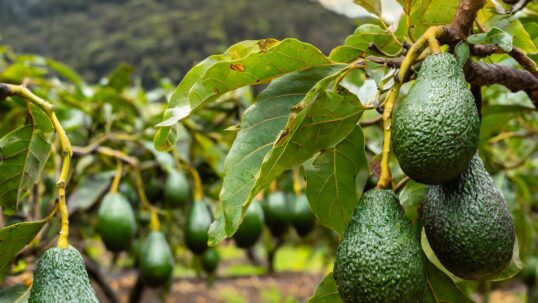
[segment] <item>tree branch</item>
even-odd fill
[[[533,76],[538,78],[538,71],[536,63],[531,59],[524,54],[522,50],[514,46],[511,51],[507,54],[513,58],[526,70],[530,72]],[[488,56],[492,54],[502,54],[506,52],[499,47],[495,45],[475,45],[470,49],[474,55],[483,57]]]

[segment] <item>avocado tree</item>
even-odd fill
[[[315,224],[306,203],[318,221],[340,238],[333,271],[322,280],[309,302],[473,302],[471,294],[490,287],[492,282],[514,279],[528,261],[522,278],[534,290],[537,254],[533,209],[538,201],[536,176],[538,81],[536,37],[538,30],[538,4],[523,0],[513,3],[488,0],[399,1],[402,9],[398,21],[391,24],[385,20],[381,0],[356,0],[373,16],[327,56],[314,46],[292,38],[251,40],[236,43],[223,53],[208,57],[190,70],[171,94],[166,109],[159,102],[172,88],[167,82],[150,94],[139,86],[129,87],[131,67],[121,65],[97,85],[88,85],[69,67],[42,57],[15,56],[4,50],[0,66],[0,111],[0,206],[2,210],[0,234],[0,279],[14,271],[12,261],[26,254],[42,255],[35,272],[34,286],[18,299],[39,302],[53,297],[60,301],[95,302],[86,270],[112,300],[117,300],[92,266],[82,240],[98,235],[114,256],[125,250],[132,255],[140,274],[130,302],[138,301],[142,285],[157,287],[169,285],[175,261],[185,261],[175,255],[175,246],[186,247],[207,273],[214,275],[220,257],[214,246],[232,236],[240,247],[250,248],[258,241],[264,221],[278,240],[294,225],[301,236],[309,233]],[[276,182],[292,168],[297,204],[290,206]],[[51,271],[60,272],[53,287],[47,287]],[[256,85],[261,92],[253,97],[245,88]]]

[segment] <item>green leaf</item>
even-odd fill
[[[225,93],[244,86],[263,83],[291,72],[306,69],[311,67],[330,63],[329,59],[322,54],[318,49],[311,45],[294,39],[287,39],[280,41],[273,39],[265,39],[253,41],[244,41],[234,45],[221,55],[212,55],[191,69],[177,87],[169,101],[168,108],[165,112],[163,122],[157,125],[160,129],[157,136],[162,139],[166,138],[171,126],[206,104],[215,100],[220,96]],[[161,145],[161,141],[157,139],[156,144]]]
[[[27,298],[29,294],[29,289],[31,288],[27,286],[22,284],[17,284],[19,285],[16,285],[0,289],[0,303],[20,303],[27,302]]]
[[[84,177],[82,179],[75,189],[69,197],[68,204],[68,209],[70,214],[78,210],[84,210],[88,209],[97,202],[99,198],[103,195],[108,188],[111,181],[111,177],[113,176],[114,172],[109,171],[95,174],[91,174]]]
[[[61,76],[70,82],[78,86],[82,84],[84,82],[80,75],[76,73],[77,72],[67,65],[52,59],[46,59],[47,65],[60,76]]]
[[[306,193],[312,210],[322,224],[335,231],[341,235],[344,231],[347,224],[352,215],[358,201],[358,194],[355,186],[359,172],[363,170],[367,171],[369,170],[364,147],[365,141],[364,136],[360,127],[356,126],[354,130],[342,141],[334,147],[322,151],[314,160],[310,165],[305,165],[306,179],[307,177]],[[368,174],[360,174],[363,183],[368,177]]]
[[[447,24],[451,22],[455,15],[456,10],[459,0],[399,0],[409,18],[410,26],[409,30],[413,38],[416,39],[426,31],[430,26]]]
[[[350,62],[357,59],[359,57],[364,57],[368,54],[379,54],[370,50],[369,46],[374,43],[378,48],[387,53],[396,53],[401,47],[395,42],[393,37],[389,31],[384,29],[377,25],[369,24],[363,24],[356,29],[354,33],[346,38],[344,45],[336,48],[332,51],[329,57],[332,60],[338,62]]]
[[[425,295],[424,303],[473,303],[474,301],[464,294],[460,288],[445,274],[429,261],[426,265],[427,278],[428,282]]]
[[[43,219],[38,221],[17,223],[0,229],[0,272],[2,272],[10,263],[14,256],[24,248],[28,243],[32,241],[44,225],[52,218],[56,211],[53,211],[50,215]]]
[[[134,67],[127,64],[119,64],[107,77],[107,86],[114,88],[117,92],[121,91],[128,86],[131,80],[131,77],[134,71]]]
[[[424,184],[418,183],[410,179],[405,186],[399,194],[399,199],[401,204],[405,211],[406,215],[411,221],[415,222],[418,218],[418,209],[419,205],[423,202],[425,195],[426,188]]]
[[[209,231],[210,241],[212,245],[231,235],[234,231],[233,227],[225,231],[225,221],[232,222],[237,225],[241,217],[241,210],[246,208],[250,201],[249,196],[263,160],[286,123],[291,107],[303,99],[309,90],[321,79],[342,69],[343,65],[322,66],[290,74],[275,80],[260,94],[256,103],[247,109],[243,115],[239,131],[225,161],[224,170],[223,186],[220,195],[223,206],[220,215],[217,211],[217,218],[211,226]]]
[[[343,302],[338,292],[335,280],[332,272],[325,276],[325,278],[321,281],[312,297],[310,297],[307,303],[343,303]]]
[[[470,49],[468,44],[463,41],[461,41],[456,45],[455,50],[454,52],[456,57],[459,64],[463,67],[467,60],[468,60],[470,53]]]
[[[37,180],[47,160],[50,150],[50,144],[46,133],[42,130],[50,125],[48,118],[40,116],[38,120],[33,116],[37,116],[32,109],[30,116],[30,123],[15,130],[7,134],[0,139],[0,205],[3,209],[4,213],[11,214],[17,210],[19,202],[26,197]]]
[[[355,3],[362,7],[367,11],[380,17],[382,13],[382,9],[381,0],[354,0],[354,4]]]
[[[502,30],[496,27],[495,27],[486,33],[483,33],[472,35],[467,38],[467,42],[471,44],[492,44],[496,45],[502,49],[506,52],[510,52],[512,49],[512,38],[509,34]]]

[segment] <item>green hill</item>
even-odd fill
[[[319,3],[308,0],[242,0],[230,1],[208,0],[68,0],[20,0],[0,2],[0,43],[11,45],[15,51],[41,54],[64,62],[76,68],[88,81],[94,81],[111,71],[120,61],[134,65],[138,74],[147,85],[165,75],[177,82],[191,66],[210,54],[224,50],[231,44],[247,39],[295,37],[314,44],[326,52],[339,43],[353,30],[353,22],[322,7]]]

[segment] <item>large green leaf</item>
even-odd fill
[[[79,210],[85,210],[93,206],[109,187],[114,172],[107,171],[94,174],[91,174],[84,177],[82,179],[69,197],[68,204],[68,210],[70,214]]]
[[[250,201],[249,197],[260,169],[263,159],[270,150],[282,129],[286,124],[289,112],[292,106],[298,103],[319,80],[342,69],[343,65],[325,66],[312,68],[308,70],[293,73],[275,80],[259,95],[258,101],[243,114],[239,132],[225,161],[224,170],[223,186],[220,195],[223,206],[216,212],[217,220],[210,226],[210,242],[214,244],[232,234],[234,229],[225,230],[225,220],[237,224],[241,216],[241,211]]]
[[[307,303],[343,303],[343,302],[338,292],[335,280],[334,279],[332,271],[321,281],[312,297],[310,297]]]
[[[356,29],[354,33],[346,38],[344,45],[338,47],[333,50],[329,56],[331,60],[339,62],[350,62],[357,59],[359,57],[364,57],[369,54],[379,55],[379,54],[369,49],[370,44],[375,44],[380,49],[388,53],[395,53],[401,48],[395,41],[393,36],[389,31],[384,29],[377,25],[369,24],[363,24]]]
[[[33,240],[42,227],[51,219],[55,212],[52,212],[51,214],[42,220],[31,222],[24,222],[11,225],[0,229],[0,272],[2,272],[10,263],[14,256],[24,248],[29,242]]]
[[[466,41],[472,44],[492,44],[496,45],[502,49],[506,52],[510,52],[512,49],[512,36],[503,30],[496,27],[493,27],[491,30],[485,33],[481,33],[469,36]]]
[[[307,181],[306,192],[311,207],[314,213],[322,224],[332,229],[341,235],[353,213],[358,200],[358,196],[356,188],[357,178],[361,170],[368,170],[368,163],[365,154],[364,144],[365,144],[364,136],[360,127],[356,126],[354,130],[341,142],[334,147],[323,150],[310,165],[305,165],[305,169]],[[368,174],[360,174],[363,183],[368,178]]]
[[[28,290],[30,290],[28,286],[21,284],[17,284],[19,285],[16,285],[0,289],[0,303],[20,303],[27,302],[27,298],[29,294]]]
[[[46,132],[51,123],[46,116],[42,116],[39,111],[31,110],[28,121],[29,123],[7,134],[0,139],[0,205],[3,209],[4,213],[10,214],[16,211],[18,207],[18,203],[28,195],[32,187],[38,178],[44,166],[50,151],[50,144]]]
[[[354,4],[355,3],[362,7],[367,11],[380,17],[382,13],[382,9],[381,0],[354,0]]]
[[[445,274],[430,262],[427,262],[426,269],[428,282],[424,298],[424,303],[473,303],[473,301],[461,291],[455,283]]]
[[[207,103],[215,100],[220,96],[225,93],[244,86],[262,83],[272,79],[294,71],[303,70],[311,67],[330,63],[329,59],[313,46],[294,39],[287,39],[280,41],[273,39],[265,39],[253,41],[244,41],[234,45],[222,54],[209,57],[191,69],[183,79],[174,92],[170,100],[162,122],[156,126],[161,127],[157,133],[155,143],[159,149],[171,148],[169,137],[170,127]]]
[[[447,24],[451,22],[454,17],[459,0],[399,0],[403,7],[405,12],[409,15],[409,23],[410,27],[409,30],[414,40],[417,38],[430,26]]]

